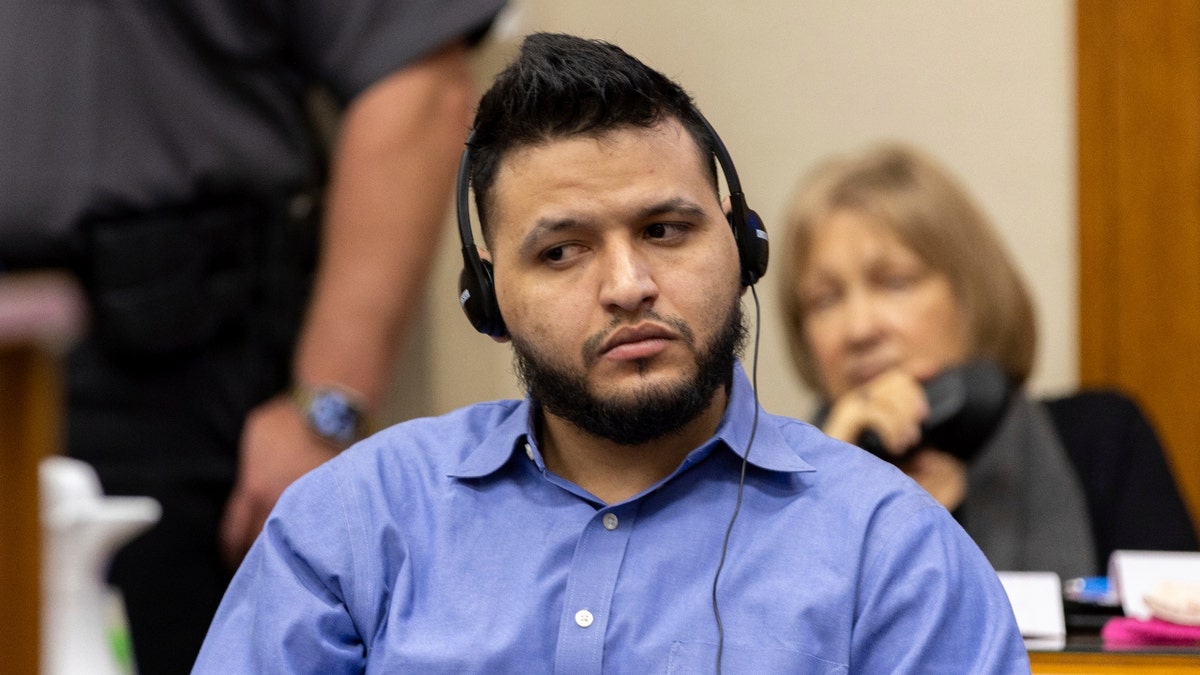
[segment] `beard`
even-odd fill
[[[748,333],[740,298],[735,296],[733,304],[727,311],[719,330],[708,344],[697,347],[693,330],[681,319],[662,316],[651,310],[644,315],[675,328],[694,357],[695,373],[675,383],[649,386],[627,395],[598,396],[589,391],[586,373],[576,368],[562,365],[540,353],[532,344],[513,334],[512,341],[516,373],[527,391],[534,406],[563,418],[587,433],[624,445],[638,445],[661,437],[679,429],[697,418],[711,403],[718,387],[730,387],[735,359],[741,355]],[[589,338],[583,348],[583,361],[589,367],[598,360],[597,350],[604,337],[622,323],[618,318],[602,333]],[[645,362],[637,362],[640,367],[647,367]]]

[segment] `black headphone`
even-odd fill
[[[457,180],[457,221],[461,241],[464,264],[459,283],[459,302],[472,325],[478,332],[494,337],[504,337],[508,333],[499,308],[494,286],[492,263],[480,258],[473,237],[469,209],[471,146],[475,136],[473,131],[461,156]],[[712,126],[697,109],[692,108],[711,138],[715,157],[724,175],[729,191],[731,209],[728,218],[734,234],[740,262],[742,285],[749,286],[755,284],[766,271],[769,255],[769,243],[767,233],[758,214],[748,207],[734,164],[723,142]]]

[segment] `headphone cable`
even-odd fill
[[[718,581],[724,564],[733,527],[737,519],[742,503],[748,459],[756,434],[759,417],[758,385],[757,380],[759,347],[761,331],[761,310],[758,296],[754,285],[749,286],[755,305],[755,320],[754,353],[752,365],[752,388],[754,395],[754,412],[750,435],[742,459],[735,506],[725,532],[718,564],[712,583],[712,608],[718,631],[718,640],[716,658],[716,674],[720,675],[724,640],[724,630],[719,608],[717,593]]]

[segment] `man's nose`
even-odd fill
[[[634,312],[652,303],[657,297],[658,291],[651,264],[635,247],[622,245],[610,248],[604,257],[601,274],[600,301],[603,306],[630,312]]]

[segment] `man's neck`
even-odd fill
[[[679,466],[687,455],[713,435],[724,413],[728,400],[727,390],[722,386],[715,393],[708,407],[695,419],[674,431],[642,444],[625,445],[586,432],[564,419],[543,410],[539,444],[548,469],[558,475],[573,482],[608,504],[616,503],[634,496],[667,476]]]

